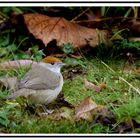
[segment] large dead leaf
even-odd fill
[[[92,97],[87,96],[89,97],[87,97],[82,101],[78,107],[76,107],[75,112],[75,119],[77,120],[84,119],[90,121],[92,121],[93,115],[96,111],[101,109],[104,108],[100,105],[98,105],[90,98]]]
[[[95,47],[98,45],[99,41],[101,42],[105,42],[107,33],[106,31],[101,31],[94,29],[89,28],[72,23],[65,19],[61,17],[50,17],[45,15],[39,14],[25,14],[24,16],[23,14],[25,24],[26,24],[29,31],[29,32],[35,36],[35,38],[42,40],[43,43],[47,46],[50,42],[55,40],[58,47],[62,47],[65,44],[70,43],[75,48],[81,48],[86,46],[87,45],[92,46],[90,47]]]

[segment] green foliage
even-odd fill
[[[107,48],[106,51],[107,49],[106,53],[106,57],[107,56],[112,58],[117,57],[115,58],[120,57],[122,56],[120,55],[127,56],[127,53],[131,53],[132,55],[137,56],[140,54],[140,42],[134,42],[130,41],[127,39],[120,39],[122,40],[117,40],[113,41],[113,42],[112,46]]]
[[[72,44],[68,43],[66,44],[64,44],[62,48],[63,52],[67,54],[75,53],[74,52]]]
[[[124,71],[125,64],[126,60],[124,61],[119,61],[111,59],[115,55],[127,49],[135,49],[138,54],[140,51],[140,42],[132,42],[122,36],[122,32],[117,32],[114,36],[118,39],[112,41],[112,43],[109,47],[103,46],[100,40],[101,36],[98,33],[99,39],[99,45],[96,49],[98,52],[97,56],[109,57],[110,58],[105,60],[107,64],[117,72],[114,74],[109,70],[97,59],[89,56],[89,54],[84,58],[80,59],[70,58],[65,58],[64,60],[66,64],[70,65],[72,74],[70,78],[65,78],[64,83],[63,90],[66,100],[76,106],[86,97],[89,96],[98,104],[108,107],[115,114],[116,120],[116,126],[121,122],[126,122],[129,120],[135,120],[138,126],[140,123],[140,110],[139,112],[140,104],[140,99],[136,92],[129,86],[125,83],[119,80],[120,75],[137,88],[139,88],[140,81],[138,76],[137,78],[132,70]],[[114,131],[108,126],[106,126],[101,123],[97,123],[91,124],[89,122],[82,120],[79,122],[71,122],[65,119],[59,120],[53,120],[46,118],[41,117],[31,113],[26,107],[26,99],[19,98],[15,101],[8,102],[3,99],[10,93],[6,88],[4,91],[0,91],[0,127],[1,125],[0,132],[9,133],[95,133],[111,133]],[[5,60],[24,59],[32,59],[36,61],[41,60],[44,55],[43,51],[39,49],[39,46],[35,44],[30,46],[25,45],[29,40],[28,36],[19,35],[21,36],[12,37],[12,33],[15,33],[15,29],[9,29],[0,34],[0,56],[1,60]],[[119,12],[125,17],[131,14],[131,8],[117,7],[115,11],[113,7],[107,8],[102,8],[102,16],[107,16]],[[100,93],[95,93],[97,92],[85,88],[84,81],[85,78],[90,81],[98,85],[100,85],[104,79],[108,88],[102,90]],[[13,10],[17,13],[36,12],[31,8],[24,8],[12,7],[10,8],[1,8],[0,11],[7,15]],[[23,77],[25,73],[21,68],[20,70],[0,72],[0,76],[14,76]],[[74,52],[72,44],[68,43],[63,45],[63,53],[70,54]],[[86,71],[85,74],[79,73],[81,72],[75,74],[74,67],[79,65],[81,71]],[[77,15],[76,8],[69,8],[69,10]],[[133,70],[134,68],[140,66],[140,62],[138,59],[138,65],[135,64],[131,66]],[[63,75],[64,73],[67,68],[63,68]],[[79,8],[81,13],[84,9]],[[119,35],[120,38],[117,38],[116,35]],[[23,48],[26,46],[28,49]]]
[[[10,35],[11,31],[7,31],[9,32],[7,36],[7,33],[1,34],[0,37],[0,57],[6,59],[14,60],[21,59],[31,59],[36,61],[40,61],[43,58],[44,54],[42,50],[39,50],[39,47],[36,45],[28,48],[29,51],[25,52],[21,50],[22,48],[22,43],[23,45],[25,41],[28,41],[28,37],[22,37],[24,36],[17,38],[19,37],[15,38],[15,40],[11,42],[11,37]]]
[[[123,40],[115,44],[118,46],[118,47],[115,48],[118,49],[134,49],[139,52],[140,52],[140,42],[133,42],[126,40],[128,39],[123,39]],[[121,47],[119,47],[119,46],[120,46]]]
[[[21,14],[29,12],[36,12],[36,11],[32,9],[34,8],[26,7],[15,7],[11,6],[13,7],[2,7],[0,8],[0,12],[4,14],[5,16],[9,16],[10,13],[13,12],[17,14]]]
[[[16,114],[15,111],[15,108],[19,105],[16,103],[11,103],[7,102],[7,104],[6,102],[0,110],[0,124],[2,127],[3,128],[8,128],[8,126],[9,126],[11,122],[10,118],[13,112],[13,114]]]
[[[136,120],[139,124],[140,122],[139,118],[140,112],[139,108],[140,106],[140,99],[139,97],[135,98],[134,96],[134,99],[130,97],[127,102],[126,102],[121,106],[117,109],[115,111],[117,116],[120,121],[126,121],[131,119]]]
[[[5,126],[7,127],[10,121],[9,120],[7,117],[9,115],[3,110],[2,112],[0,109],[0,125]]]
[[[105,11],[103,12],[105,17],[107,17],[112,16],[110,17],[114,16],[112,17],[117,16],[115,17],[119,16],[122,16],[127,17],[130,13],[132,10],[132,8],[126,7],[104,7],[106,8],[101,11]],[[115,8],[115,10],[113,9]]]
[[[39,50],[39,48],[36,44],[36,46],[33,46],[31,49],[32,54],[31,59],[38,61],[39,61],[44,57],[42,56],[46,56],[45,55],[42,50]]]
[[[117,79],[120,74],[127,80],[137,87],[139,86],[139,81],[133,77],[132,72],[131,75],[127,73],[122,74],[121,70],[123,70],[123,66],[124,62],[120,61],[108,60],[108,64],[111,68],[115,69],[117,74],[114,74],[103,65],[99,60],[92,57],[83,59],[79,59],[73,60],[75,59],[69,58],[65,59],[65,63],[69,63],[71,65],[73,61],[77,65],[86,66],[86,74],[83,75],[79,73],[80,74],[76,76],[73,72],[72,80],[68,78],[64,78],[63,92],[66,100],[76,106],[81,103],[81,102],[85,97],[89,96],[98,104],[105,106],[109,108],[114,112],[116,119],[116,124],[113,125],[118,125],[122,122],[127,122],[127,120],[135,120],[139,125],[140,121],[139,115],[140,113],[139,109],[140,105],[140,99],[136,92],[130,89],[128,85]],[[108,126],[106,126],[101,123],[90,123],[86,121],[82,120],[79,122],[72,122],[66,119],[58,120],[41,117],[39,117],[34,113],[32,114],[27,107],[25,99],[20,98],[15,101],[9,102],[8,103],[4,101],[2,105],[1,103],[0,116],[1,132],[14,133],[95,133],[111,133],[114,131]],[[103,90],[99,93],[86,89],[84,85],[84,78],[98,85],[105,79],[107,86],[107,88]],[[19,75],[23,75],[23,71],[19,70]],[[2,96],[6,96],[6,92],[1,92]],[[64,75],[64,73],[67,68],[62,71]],[[11,76],[14,75],[14,73],[11,73]],[[139,66],[139,60],[137,64]]]

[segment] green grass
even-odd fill
[[[53,118],[47,118],[38,116],[36,113],[32,113],[24,106],[24,102],[21,104],[20,100],[9,102],[4,100],[5,97],[11,93],[7,90],[0,90],[0,132],[5,133],[93,133],[91,134],[100,133],[139,133],[140,131],[139,127],[140,123],[140,95],[132,88],[125,82],[118,78],[120,77],[123,78],[129,83],[139,90],[140,80],[139,74],[136,74],[134,70],[138,67],[140,67],[140,60],[135,61],[134,63],[129,66],[128,61],[124,59],[122,60],[114,60],[113,57],[117,58],[121,57],[121,53],[130,60],[130,56],[126,56],[127,52],[131,53],[131,49],[134,51],[131,56],[139,56],[139,50],[140,42],[133,42],[127,41],[126,37],[122,40],[117,40],[111,43],[112,44],[104,47],[100,44],[97,48],[93,53],[100,57],[105,58],[104,60],[105,64],[99,59],[92,56],[85,56],[81,59],[70,58],[68,57],[62,60],[69,66],[63,68],[62,72],[64,76],[64,82],[63,91],[65,99],[76,107],[76,106],[80,104],[82,100],[89,96],[98,104],[102,105],[106,107],[114,113],[116,122],[111,126],[105,125],[102,123],[95,123],[93,118],[93,122],[89,122],[84,120],[77,122],[67,119],[56,120]],[[1,32],[0,37],[0,62],[9,60],[24,59],[30,59],[36,61],[40,61],[44,57],[44,53],[39,49],[39,45],[31,41],[22,31],[19,35],[19,26],[10,28]],[[20,13],[37,12],[35,9],[24,7],[19,8],[15,7],[8,8],[4,7],[0,10],[7,18],[12,9],[16,13]],[[85,88],[84,79],[86,79],[91,82],[97,85],[101,83],[105,80],[107,87],[99,93]],[[27,70],[28,69],[22,69],[7,71],[0,71],[0,76],[7,76],[11,77],[16,76],[20,79],[23,77]],[[118,12],[124,15],[122,16],[127,16],[129,9],[116,7],[115,11],[113,7],[113,12],[122,11],[124,12]],[[105,17],[111,14],[112,9],[103,7],[102,9],[104,13],[102,13]],[[72,53],[71,46],[66,46],[65,51],[66,54]],[[69,8],[71,14],[74,13],[75,17],[77,12],[79,13],[79,9],[73,9]],[[70,67],[80,70],[76,73],[69,72]],[[113,34],[120,33],[120,29]],[[123,37],[124,32],[121,32],[120,36]],[[131,128],[130,130],[126,130],[127,126]],[[127,65],[130,69],[124,69]],[[29,54],[25,51],[29,50]],[[112,68],[115,72],[109,69]],[[125,123],[125,126],[121,125]],[[122,129],[126,129],[123,131]]]
[[[134,87],[139,88],[140,80],[136,79],[137,75],[133,72],[135,68],[140,62],[136,60],[135,64],[131,65],[132,70],[126,71],[123,70],[124,65],[126,60],[106,60],[106,64],[110,67],[115,70],[116,73],[114,73],[107,68],[99,59],[91,57],[83,58],[85,59],[75,60],[75,61],[81,68],[85,73],[76,75],[72,74],[72,79],[64,79],[65,82],[63,87],[63,91],[65,99],[69,102],[76,106],[85,98],[89,96],[98,104],[105,106],[111,110],[115,115],[116,123],[112,127],[106,126],[100,123],[97,123],[93,125],[91,124],[93,123],[83,120],[76,122],[65,119],[58,120],[41,117],[35,114],[31,114],[31,113],[15,103],[12,102],[8,103],[4,101],[1,101],[0,106],[1,106],[0,110],[0,114],[6,114],[5,116],[1,115],[0,118],[0,122],[6,122],[1,125],[0,131],[6,133],[93,133],[91,134],[100,133],[114,133],[113,127],[118,126],[119,124],[124,122],[127,123],[131,120],[135,120],[139,125],[140,121],[140,109],[139,111],[140,105],[140,95],[137,93],[128,85],[119,79],[119,76],[123,77],[126,80],[134,86]],[[85,77],[89,81],[97,84],[102,82],[104,79],[106,82],[108,88],[104,89],[99,93],[93,91],[85,88],[84,83]],[[21,79],[27,70],[21,69],[20,70],[8,72],[7,75],[12,76],[17,76]],[[1,98],[7,96],[8,92],[6,89],[5,91],[1,91]],[[140,130],[133,126],[130,133],[136,133]],[[69,69],[66,67],[61,70],[65,73]],[[66,58],[69,59],[69,65],[72,64],[71,58]],[[1,76],[5,74],[5,72],[1,72]],[[73,65],[70,66],[74,67]]]

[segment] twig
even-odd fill
[[[127,81],[123,78],[124,77],[119,76],[119,79],[126,83],[128,85],[139,94],[140,94],[140,91]],[[105,66],[111,71],[114,73],[116,73],[114,70],[101,60],[101,63]]]
[[[128,17],[112,17],[114,18],[110,17],[106,17],[108,18],[100,18],[88,20],[84,20],[80,21],[82,20],[78,21],[73,21],[73,22],[78,24],[83,23],[96,22],[106,21],[110,20],[114,19],[112,20],[124,19],[133,20],[134,19],[139,20],[140,18]]]
[[[114,70],[101,60],[101,63],[107,67],[109,69],[111,70],[109,71],[113,71],[111,72],[116,73]]]
[[[137,92],[140,94],[140,91],[128,82],[122,77],[119,77],[119,79],[120,79],[126,83]]]
[[[89,7],[77,16],[71,20],[71,22],[75,21],[77,19],[90,9],[90,7]]]

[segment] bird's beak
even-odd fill
[[[62,62],[59,62],[60,67],[61,66],[65,66],[66,64]]]

